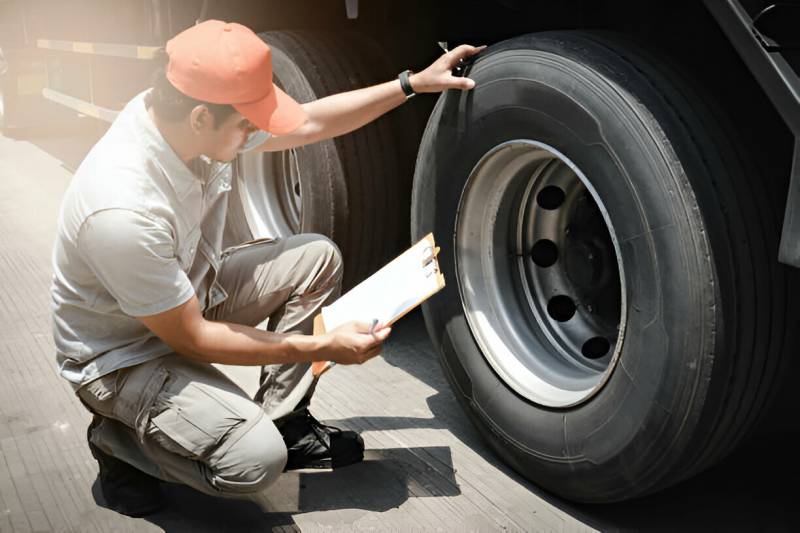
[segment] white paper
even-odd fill
[[[435,257],[426,264],[426,258],[430,259],[433,253],[432,239],[426,238],[416,244],[394,260],[345,294],[331,305],[322,308],[322,317],[327,331],[353,320],[371,323],[375,318],[382,324],[389,324],[402,314],[439,289],[438,280],[438,264]]]

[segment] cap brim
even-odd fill
[[[307,114],[297,102],[274,84],[273,89],[265,98],[252,102],[232,104],[234,108],[259,128],[275,135],[281,135],[293,132],[307,120]]]

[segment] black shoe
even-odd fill
[[[87,431],[87,439],[92,455],[99,463],[99,472],[98,476],[104,499],[110,508],[122,514],[133,517],[145,516],[156,512],[165,506],[165,502],[161,489],[159,480],[143,472],[128,464],[105,453],[91,442],[91,432],[103,419],[96,415]]]
[[[344,430],[322,424],[315,419],[307,410],[303,410],[284,422],[279,428],[282,435],[288,451],[288,460],[284,471],[305,468],[340,468],[363,460],[364,443],[362,438],[356,432]]]

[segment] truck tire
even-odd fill
[[[457,398],[491,447],[515,469],[542,487],[573,501],[614,502],[649,494],[687,478],[719,461],[756,428],[774,398],[797,341],[796,272],[777,263],[781,187],[760,178],[719,114],[678,73],[629,42],[614,36],[579,32],[554,32],[521,36],[490,47],[475,60],[468,75],[478,83],[473,91],[442,94],[429,120],[418,155],[412,200],[412,237],[419,238],[432,230],[441,247],[440,265],[447,281],[446,289],[423,305],[426,326]]]
[[[281,237],[302,232],[318,233],[328,236],[339,246],[345,261],[344,288],[351,287],[376,270],[409,241],[408,224],[413,163],[421,128],[416,133],[417,144],[405,109],[398,109],[362,128],[344,136],[284,152],[275,153],[243,154],[236,163],[225,244],[229,245],[264,237]],[[259,34],[271,47],[275,82],[299,102],[308,102],[332,94],[360,88],[395,77],[378,45],[360,34],[274,31]]]

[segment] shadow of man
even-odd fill
[[[168,504],[163,510],[144,519],[168,531],[216,532],[222,530],[246,531],[255,530],[298,530],[294,515],[321,511],[360,510],[367,512],[383,512],[399,507],[410,498],[453,496],[461,494],[455,478],[450,448],[436,447],[402,448],[367,450],[363,462],[340,469],[315,471],[305,470],[285,472],[271,487],[246,499],[214,498],[182,485],[168,484],[163,485]],[[106,507],[97,481],[91,490],[97,504]],[[431,456],[436,458],[435,467],[431,469]],[[337,524],[342,517],[336,516]]]

